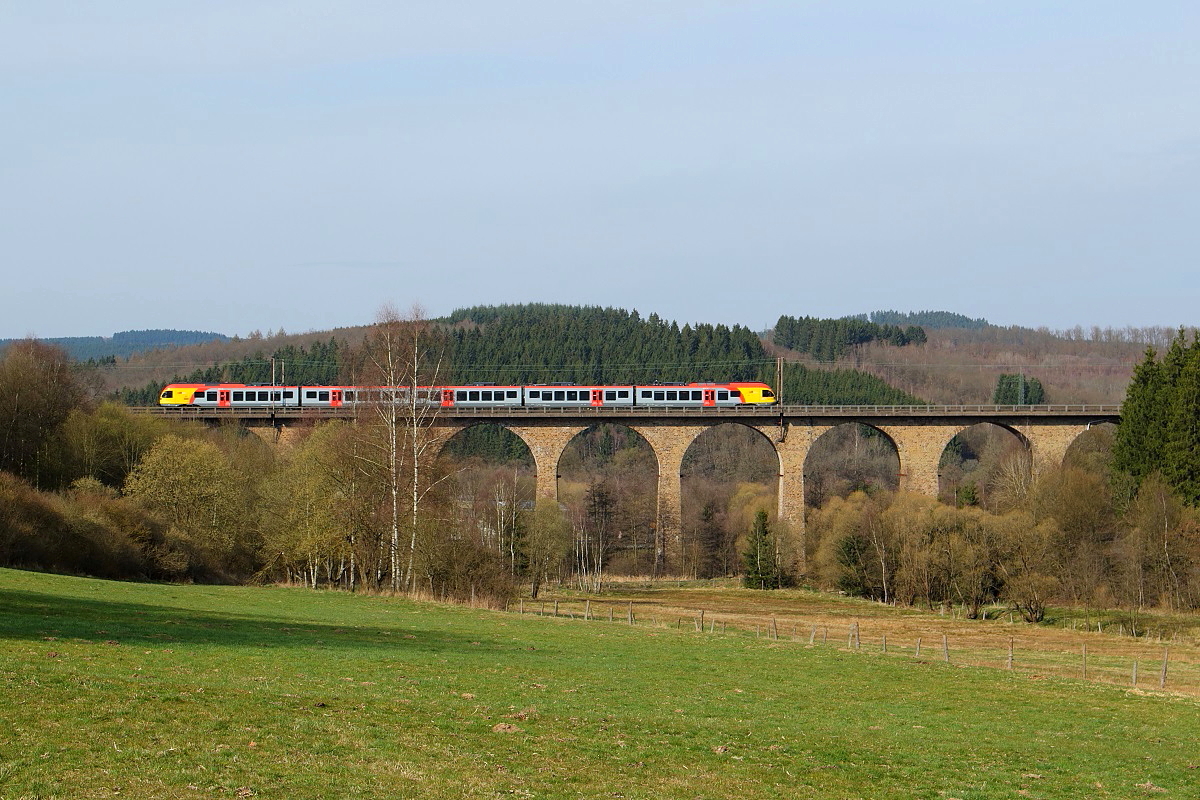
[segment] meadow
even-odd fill
[[[655,595],[639,589],[634,623],[596,602],[560,614],[510,613],[306,589],[133,584],[0,569],[0,798],[414,797],[830,798],[1193,797],[1200,794],[1200,705],[1194,694],[940,660],[940,649],[919,657],[902,649],[808,643],[813,630],[768,634],[760,624],[714,625],[713,609],[705,633],[681,610],[701,608],[702,594],[681,588]],[[753,593],[755,602],[788,604],[791,594]],[[773,617],[780,609],[751,609],[742,621]],[[614,610],[634,600],[610,594]]]

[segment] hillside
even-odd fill
[[[440,320],[451,340],[446,362],[453,366],[451,380],[463,382],[643,381],[761,379],[774,384],[774,357],[781,356],[791,365],[785,372],[784,400],[789,403],[855,403],[884,402],[989,403],[1001,374],[1023,374],[1041,382],[1051,403],[1120,403],[1133,368],[1149,346],[1164,348],[1176,331],[1163,328],[1053,331],[1001,326],[947,312],[876,312],[846,319],[869,324],[848,327],[845,320],[825,320],[827,327],[853,331],[860,338],[831,358],[777,346],[773,330],[757,334],[740,326],[683,324],[619,309],[538,304],[463,308]],[[279,377],[294,381],[335,380],[343,364],[328,356],[331,341],[344,351],[361,345],[367,326],[295,334],[252,334],[246,338],[203,334],[209,341],[144,349],[102,365],[104,390],[125,393],[130,402],[151,402],[155,388],[176,379],[270,382],[270,358],[276,357]],[[910,340],[914,328],[921,328],[921,336]],[[874,325],[882,329],[863,336]]]
[[[1158,329],[1070,331],[1064,332],[988,325],[977,329],[951,328],[927,330],[927,342],[918,348],[896,348],[874,342],[857,348],[832,365],[861,370],[879,378],[898,389],[924,398],[934,404],[990,403],[1000,375],[1019,374],[1038,379],[1046,390],[1046,403],[1111,404],[1122,402],[1134,365],[1142,360],[1148,346],[1162,351],[1176,331]]]
[[[157,329],[153,330],[124,331],[115,333],[110,337],[95,336],[50,338],[41,341],[63,348],[73,360],[82,362],[91,360],[98,362],[115,359],[126,359],[143,352],[160,349],[169,349],[215,341],[227,341],[228,337],[220,333],[198,331]],[[0,353],[15,340],[3,338],[0,342]]]
[[[651,382],[757,380],[775,382],[775,363],[758,334],[744,327],[700,323],[679,325],[652,314],[644,319],[635,311],[607,308],[532,304],[467,308],[438,321],[444,334],[443,379],[457,383],[647,383]],[[347,354],[363,341],[364,328],[321,334],[221,342],[141,355],[107,370],[112,386],[131,404],[151,404],[162,384],[170,381],[266,383],[272,381],[271,358],[275,358],[276,376],[298,382],[354,381]],[[850,369],[811,369],[798,363],[784,372],[784,396],[793,403],[910,404],[921,400],[891,387],[877,377]]]

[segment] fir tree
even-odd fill
[[[760,509],[756,514],[743,556],[744,574],[742,584],[748,588],[769,589],[783,588],[788,582],[786,572],[781,562],[778,539],[770,529],[767,512]]]

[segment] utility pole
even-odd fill
[[[776,358],[776,373],[775,384],[776,400],[779,405],[783,405],[782,389],[783,391],[783,368],[784,360],[782,356]]]

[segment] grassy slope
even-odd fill
[[[1131,797],[1139,794],[1190,797],[1200,783],[1200,717],[1194,699],[1058,680],[1034,680],[1015,674],[751,638],[456,609],[396,600],[300,590],[136,585],[0,570],[0,708],[0,797],[537,797],[1015,797]]]

